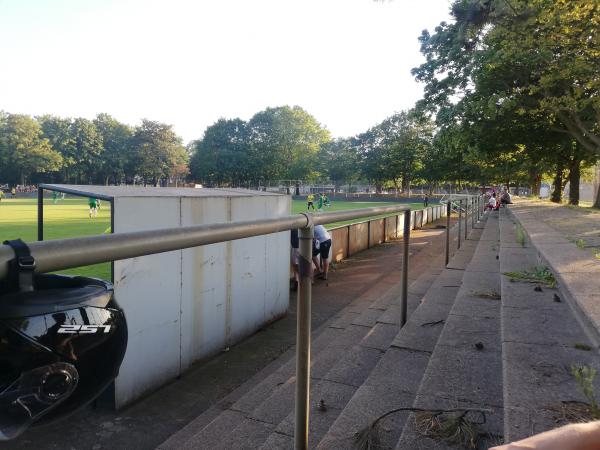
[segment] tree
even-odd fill
[[[43,133],[39,123],[29,116],[17,114],[7,114],[0,123],[0,154],[2,158],[18,175],[21,185],[26,183],[32,174],[50,172],[59,170],[63,159],[60,154],[52,149],[49,141],[43,137]]]
[[[97,175],[102,171],[102,158],[104,150],[102,136],[98,131],[92,121],[82,118],[78,118],[73,121],[71,128],[71,132],[74,144],[74,152],[73,156],[75,161],[74,167],[77,173],[78,183],[85,179],[86,183],[91,183],[98,179]]]
[[[102,177],[105,184],[108,184],[111,179],[114,184],[119,184],[117,183],[125,177],[125,170],[131,158],[131,140],[133,133],[132,129],[128,125],[121,123],[109,115],[104,113],[97,115],[93,122],[99,134],[102,138],[103,148],[104,148],[99,173]]]
[[[566,134],[596,155],[600,155],[599,123],[600,113],[600,84],[598,75],[600,36],[597,32],[600,18],[598,2],[556,0],[490,0],[483,2],[476,0],[457,0],[452,4],[453,23],[440,23],[432,35],[424,31],[420,39],[422,52],[427,58],[426,62],[412,71],[418,80],[425,83],[425,96],[419,107],[435,114],[439,125],[457,125],[473,134],[478,125],[487,122],[486,129],[495,128],[494,133],[478,134],[478,152],[485,152],[481,140],[494,148],[490,155],[521,150],[522,158],[530,158],[540,146],[532,138],[545,141],[543,134]]]
[[[401,186],[404,191],[410,190],[410,184],[422,166],[424,153],[431,144],[433,133],[433,125],[426,120],[421,120],[411,112],[402,112],[393,115],[371,129],[359,136],[359,151],[362,157],[362,169],[364,175],[375,183],[376,188],[379,192],[385,182],[391,182],[398,192]]]
[[[341,138],[332,140],[321,145],[318,156],[319,166],[319,171],[327,176],[334,184],[336,191],[340,186],[344,181],[350,184],[360,176],[358,165],[358,155],[351,139],[345,139]]]
[[[61,172],[62,172],[61,181],[68,183],[70,181],[72,168],[76,163],[76,150],[72,127],[72,120],[67,118],[62,118],[50,115],[44,115],[35,118],[40,124],[45,138],[48,139],[54,150],[60,153],[62,157],[62,161]]]
[[[192,175],[206,184],[211,185],[217,185],[226,184],[231,185],[248,183],[253,178],[253,168],[257,167],[252,161],[250,153],[250,147],[247,123],[240,119],[226,119],[222,118],[206,129],[203,138],[192,143],[192,155],[190,163]]]
[[[171,125],[164,124],[159,122],[143,119],[142,124],[136,127],[131,141],[132,149],[132,157],[129,163],[128,170],[132,176],[140,176],[146,182],[151,181],[153,185],[157,185],[161,179],[169,177],[173,167],[187,161],[187,154],[179,138],[173,130]]]
[[[317,156],[321,145],[331,140],[330,134],[314,117],[298,106],[283,106],[274,108],[269,108],[254,115],[248,123],[249,128],[252,158],[256,165],[258,178],[263,181],[271,179],[306,180],[314,180],[319,176]]]

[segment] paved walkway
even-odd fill
[[[10,449],[88,449],[92,450],[111,449],[152,449],[241,385],[292,348],[295,342],[296,322],[295,300],[292,294],[289,314],[232,348],[208,361],[198,364],[182,377],[136,403],[118,412],[103,407],[87,408],[64,421],[31,429],[18,439],[10,443]],[[312,322],[315,333],[345,307],[361,296],[368,300],[382,295],[400,280],[402,255],[401,240],[372,248],[336,265],[327,282],[320,281],[315,284],[313,292]],[[411,257],[409,271],[409,282],[416,280],[430,264],[432,258],[444,253],[444,229],[437,228],[438,222],[411,232]]]
[[[560,288],[570,301],[579,319],[596,345],[600,343],[600,211],[556,205],[548,202],[530,201],[519,201],[510,208],[527,233],[527,239],[537,248],[540,261],[550,267],[556,276]]]
[[[527,207],[530,216],[542,222],[551,227],[563,235],[568,240],[574,243],[579,247],[589,252],[594,256],[600,253],[600,210],[589,208],[575,207],[560,205],[551,202],[533,201],[521,201],[517,203],[519,210]]]

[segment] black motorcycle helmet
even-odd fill
[[[16,289],[5,286],[0,288],[0,440],[13,439],[33,424],[45,422],[65,416],[95,399],[117,376],[127,346],[127,328],[123,312],[114,300],[112,284],[105,281],[86,277],[42,274],[32,277],[33,290]]]

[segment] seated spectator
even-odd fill
[[[501,199],[500,199],[502,206],[504,206],[508,204],[512,204],[511,197],[508,191],[504,191],[501,196]]]

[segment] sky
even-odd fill
[[[423,29],[431,30],[448,16],[450,0],[28,0],[0,0],[0,110],[34,115],[51,114],[60,116],[92,118],[102,111],[123,122],[135,125],[145,118],[171,124],[185,142],[201,138],[205,129],[222,117],[248,119],[267,107],[299,105],[311,114],[336,137],[352,136],[362,132],[396,112],[412,107],[422,94],[422,86],[410,75],[410,69],[422,63],[418,39]]]

